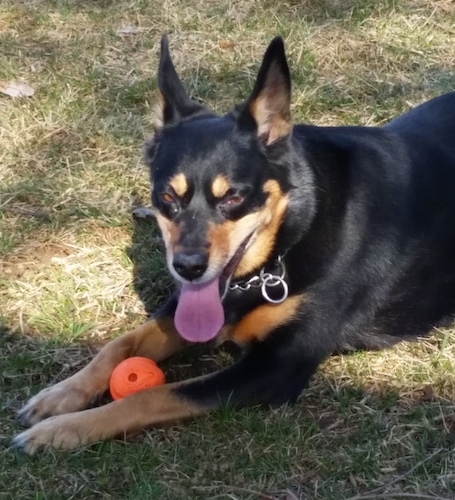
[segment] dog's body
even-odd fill
[[[32,427],[15,438],[15,445],[31,453],[44,446],[67,449],[120,435],[148,426],[195,416],[224,404],[242,405],[260,403],[277,405],[295,400],[321,362],[332,353],[352,349],[380,349],[407,338],[425,334],[455,310],[455,92],[439,97],[409,112],[381,128],[290,126],[290,77],[281,39],[275,39],[267,50],[253,93],[246,102],[224,117],[215,116],[186,96],[169,57],[167,43],[163,38],[158,79],[161,97],[159,130],[146,151],[152,174],[152,200],[166,245],[169,269],[180,284],[180,289],[149,322],[108,344],[83,371],[35,396],[20,413],[20,421]],[[246,349],[243,357],[233,365],[211,375],[150,389],[98,408],[84,410],[93,398],[106,391],[111,370],[122,360],[132,355],[147,356],[158,361],[173,355],[189,342],[204,342],[214,338],[232,340]]]

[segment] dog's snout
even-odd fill
[[[198,252],[192,252],[184,251],[175,254],[173,261],[173,267],[178,274],[184,278],[190,281],[194,280],[202,276],[207,269],[208,265],[208,256],[206,253]]]

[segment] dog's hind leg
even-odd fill
[[[19,412],[17,417],[20,424],[30,426],[51,416],[78,411],[87,408],[91,402],[104,393],[108,388],[110,375],[117,364],[130,356],[143,356],[159,361],[172,355],[183,348],[184,343],[176,331],[171,316],[158,314],[157,316],[144,324],[112,341],[105,346],[101,350],[87,366],[69,378],[43,390],[31,399]]]

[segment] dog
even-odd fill
[[[323,360],[334,353],[360,349],[383,349],[399,341],[424,335],[455,312],[455,91],[422,104],[382,127],[291,125],[291,81],[282,38],[275,38],[268,46],[251,95],[227,115],[220,117],[188,97],[172,63],[166,36],[162,37],[158,77],[159,98],[156,133],[146,147],[146,161],[151,170],[152,202],[166,247],[167,265],[177,284],[177,291],[147,323],[107,344],[85,368],[68,379],[41,391],[18,413],[19,422],[30,427],[15,438],[12,444],[30,455],[43,448],[72,449],[142,429],[195,417],[226,404],[237,406],[262,404],[276,406],[295,401]],[[110,374],[118,363],[131,356],[145,356],[159,362],[190,344],[230,339],[243,348],[243,356],[232,365],[214,373],[145,390],[99,407],[86,409],[92,400],[107,391]]]

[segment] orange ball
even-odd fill
[[[110,392],[114,400],[120,399],[139,391],[159,385],[165,384],[165,377],[163,371],[157,366],[155,362],[148,358],[142,357],[131,357],[126,359],[117,365],[111,374],[109,386]]]

